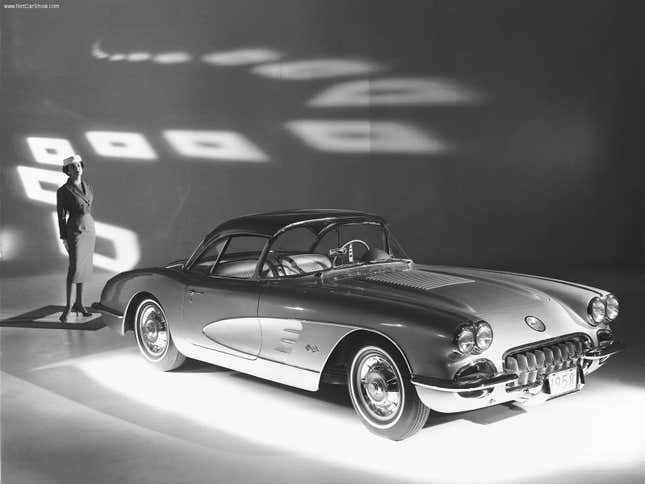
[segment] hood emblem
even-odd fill
[[[526,316],[525,319],[526,324],[534,330],[540,332],[541,332],[545,331],[546,327],[544,323],[538,318],[533,316]]]

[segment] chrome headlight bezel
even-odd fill
[[[478,354],[490,348],[494,337],[492,327],[485,321],[479,321],[476,323],[468,322],[459,327],[455,335],[454,342],[456,349],[461,355],[466,356],[473,354]]]
[[[609,294],[605,297],[606,317],[608,321],[614,321],[618,316],[620,312],[620,304],[618,299],[614,294]]]
[[[483,321],[479,321],[476,325],[475,338],[475,344],[480,351],[484,351],[488,349],[491,345],[493,341],[494,336],[492,328],[487,322]]]
[[[475,338],[476,336],[475,331],[472,325],[465,325],[460,328],[457,332],[455,339],[455,345],[460,354],[466,355],[471,354],[475,347]]]
[[[605,321],[606,317],[606,308],[605,303],[603,299],[599,297],[595,297],[589,302],[588,309],[588,314],[590,323],[594,326],[597,326]]]
[[[587,311],[588,313],[588,319],[590,324],[595,327],[603,323],[611,323],[617,318],[620,312],[620,304],[618,298],[613,294],[610,293],[602,297],[594,297],[589,303]]]

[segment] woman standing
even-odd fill
[[[81,312],[85,317],[92,314],[83,306],[82,299],[83,283],[89,280],[92,273],[95,242],[95,229],[91,211],[94,196],[92,188],[88,182],[83,179],[84,164],[80,155],[73,155],[63,160],[63,171],[69,177],[66,183],[57,190],[57,208],[60,236],[69,256],[69,265],[66,282],[66,305],[60,317],[60,322],[66,322],[70,311],[72,284],[76,283],[76,299],[74,305],[71,309],[77,313]]]

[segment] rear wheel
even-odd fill
[[[362,347],[355,353],[348,376],[349,390],[352,403],[363,424],[372,432],[393,440],[402,440],[411,436],[422,428],[428,418],[429,410],[419,399],[413,386],[410,381],[410,376],[401,357],[395,352],[376,345]]]
[[[139,350],[143,357],[160,370],[165,371],[173,370],[183,364],[186,359],[184,355],[179,352],[173,342],[164,312],[159,303],[153,299],[145,299],[138,304],[135,316],[135,334]]]

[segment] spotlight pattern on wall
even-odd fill
[[[328,80],[332,82],[304,103],[311,110],[342,108],[370,109],[395,106],[424,107],[442,105],[472,105],[481,103],[484,97],[477,91],[451,79],[413,76],[395,77],[386,75],[391,66],[385,63],[363,58],[328,58],[290,59],[287,53],[264,46],[245,47],[201,53],[173,50],[154,52],[141,50],[110,52],[103,48],[99,40],[91,46],[91,55],[95,60],[111,62],[146,63],[170,66],[192,63],[199,63],[217,68],[246,68],[248,73],[273,82],[300,82]],[[162,130],[159,137],[149,138],[142,133],[133,131],[95,130],[85,132],[79,144],[87,142],[96,156],[129,163],[158,162],[160,153],[171,150],[179,157],[193,161],[210,160],[220,163],[267,163],[272,157],[255,142],[242,133],[226,129],[181,129],[176,127]],[[453,145],[435,132],[404,119],[371,119],[355,115],[348,119],[318,119],[314,115],[300,119],[282,121],[283,132],[310,149],[331,154],[388,154],[397,153],[413,155],[437,154],[452,149]],[[94,254],[94,264],[107,270],[122,271],[135,267],[141,257],[137,233],[122,227],[96,222],[97,236],[107,239],[112,245],[115,255]],[[66,182],[66,176],[62,172],[18,165],[17,171],[26,195],[30,200],[50,205],[56,205],[56,188]],[[60,167],[64,158],[75,152],[72,141],[65,137],[39,136],[34,135],[24,138],[35,163]],[[161,146],[153,146],[152,139]],[[61,243],[61,253],[66,254]],[[342,81],[333,83],[334,78]]]
[[[374,63],[361,59],[314,59],[307,60],[284,62],[260,65],[252,68],[252,72],[265,77],[283,80],[307,80],[371,74],[380,70],[380,66]]]
[[[199,62],[221,68],[248,66],[250,73],[280,82],[303,81],[365,76],[370,78],[355,79],[330,85],[307,102],[309,108],[371,108],[401,106],[477,105],[484,101],[484,96],[479,92],[453,79],[428,77],[378,77],[392,68],[388,64],[364,58],[334,58],[290,59],[286,53],[267,47],[249,47],[226,50],[218,50],[201,55],[180,51],[157,53],[135,51],[131,52],[108,52],[98,39],[92,46],[91,55],[98,60],[122,60],[132,62],[163,59],[175,64]],[[313,149],[335,153],[414,153],[423,154],[444,152],[452,144],[446,141],[437,133],[428,131],[404,121],[359,119],[286,121],[287,130]],[[165,130],[164,135],[180,155],[195,158],[224,159],[246,161],[267,161],[269,155],[261,155],[249,140],[244,142],[241,134],[230,132],[228,140],[221,131],[219,135],[198,134],[207,131],[193,131],[183,135],[177,130]],[[222,141],[208,142],[208,136],[219,137]]]
[[[147,160],[157,160],[157,155],[144,136],[138,133],[126,132],[104,131],[88,131],[85,135],[98,156]]]
[[[286,127],[310,147],[321,151],[341,153],[435,153],[446,149],[445,143],[414,126],[404,123],[385,121],[355,120],[300,120],[287,123]]]
[[[222,51],[205,54],[201,56],[201,61],[204,63],[219,66],[233,66],[255,64],[265,62],[271,62],[279,60],[282,56],[281,52],[266,48],[246,48],[227,51]]]
[[[35,161],[41,164],[48,164],[62,166],[63,159],[75,153],[71,143],[66,139],[62,138],[40,137],[30,136],[26,138],[27,145],[30,149]]]
[[[193,56],[188,53],[184,52],[177,51],[175,52],[164,52],[156,54],[152,57],[152,61],[158,64],[177,64],[191,61]]]
[[[260,162],[268,161],[268,156],[258,147],[239,133],[231,131],[185,130],[166,130],[162,133],[166,139],[180,155],[190,158],[198,158],[219,160]]]
[[[308,103],[310,107],[356,107],[363,108],[381,106],[398,106],[409,105],[413,106],[430,105],[445,105],[468,104],[479,102],[481,96],[473,90],[460,85],[457,81],[446,79],[424,78],[383,78],[377,79],[350,81],[334,85],[319,94]]]
[[[29,199],[43,203],[56,205],[56,189],[67,181],[67,176],[61,171],[54,171],[24,166],[18,166],[17,171],[26,194]],[[44,187],[49,184],[50,190]]]

